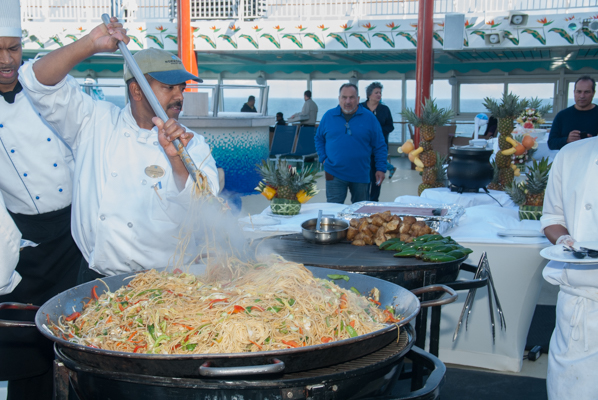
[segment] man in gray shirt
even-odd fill
[[[305,102],[302,109],[300,113],[294,114],[290,117],[289,122],[300,122],[301,125],[306,126],[315,126],[318,110],[316,103],[311,99],[312,95],[311,90],[304,91],[304,98]]]

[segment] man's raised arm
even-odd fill
[[[53,51],[49,53],[37,61],[33,67],[37,80],[44,85],[49,86],[53,86],[60,82],[77,64],[89,57],[97,53],[104,52],[115,52],[118,48],[118,41],[123,40],[126,44],[130,40],[121,24],[114,16],[108,26],[102,24],[96,27],[87,35],[73,43]]]

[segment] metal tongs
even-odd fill
[[[575,258],[582,259],[586,257],[586,256],[592,258],[598,258],[598,251],[596,250],[583,247],[580,247],[579,250],[576,249],[572,246],[563,246],[564,251],[572,252],[572,253]]]
[[[499,301],[489,264],[486,251],[481,256],[476,272],[474,276],[474,280],[484,279],[487,278],[488,297],[493,343],[495,343],[495,315],[493,301],[494,300],[498,314],[501,331],[504,327],[506,331],[506,322],[500,301]],[[464,318],[465,318],[465,328],[467,331],[469,315],[471,314],[477,288],[470,289],[466,299],[455,331],[453,337],[453,341],[456,341]]]
[[[165,123],[169,118],[156,97],[147,80],[124,42],[118,41],[118,47],[126,62],[127,66],[135,78],[156,115]],[[182,161],[193,180],[196,181],[198,169],[179,139],[172,140],[172,144],[177,148]],[[102,21],[107,25],[110,23],[110,16],[107,14],[101,14]]]

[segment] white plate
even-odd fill
[[[563,250],[563,245],[555,245],[545,248],[540,251],[540,255],[548,260],[571,263],[580,264],[598,264],[598,258],[592,258],[588,257],[581,259],[574,257],[572,253]],[[583,247],[598,251],[598,241],[592,241],[590,242],[576,242],[574,247],[577,249]]]
[[[513,229],[509,229],[511,230],[501,230],[497,232],[498,237],[499,236],[506,237],[545,237],[545,236],[542,232],[535,230]]]

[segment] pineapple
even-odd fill
[[[296,200],[296,194],[299,190],[296,186],[294,180],[295,170],[289,166],[285,168],[283,167],[282,162],[278,170],[279,174],[279,185],[277,188],[277,192],[276,197],[291,200]]]
[[[538,206],[543,206],[544,195],[548,180],[548,174],[551,167],[552,163],[548,164],[548,158],[544,157],[540,162],[534,161],[532,167],[531,166],[526,174],[527,178],[527,182],[525,184],[526,190],[526,200],[525,205]]]
[[[524,205],[526,200],[526,196],[524,190],[523,185],[518,185],[513,181],[505,186],[505,191],[511,198],[515,204],[519,206]]]
[[[422,125],[420,128],[420,132],[422,136],[422,140],[427,142],[431,142],[435,137],[435,128],[434,126],[426,125]]]
[[[432,150],[432,142],[430,141],[421,140],[419,146],[422,147],[424,152]]]
[[[424,168],[423,172],[422,173],[422,182],[425,184],[429,185],[433,185],[437,180],[437,169],[435,168]]]
[[[507,137],[508,137],[512,139],[513,138],[511,134],[500,134],[498,138],[499,146],[500,150],[506,150],[511,148],[513,146],[507,141]]]
[[[301,193],[302,199],[311,198],[318,192],[315,182],[317,178],[316,173],[312,168],[305,168],[300,171],[288,165],[286,161],[280,161],[277,169],[271,166],[263,160],[262,164],[257,166],[257,172],[261,175],[262,180],[256,189],[270,199],[270,191],[266,188],[271,188],[275,190],[274,198],[290,200],[298,200],[297,194]]]
[[[429,168],[435,166],[436,162],[436,152],[434,151],[423,151],[420,155],[419,157],[422,162],[424,165],[424,167],[428,167]]]
[[[421,193],[425,190],[433,187],[434,186],[427,184],[423,183],[418,186],[418,196],[421,196]]]
[[[528,106],[529,102],[525,99],[519,101],[519,96],[510,93],[508,94],[503,94],[500,104],[493,99],[486,97],[483,104],[492,115],[499,120],[498,125],[498,130],[501,135],[503,134],[510,135],[515,127],[513,122],[522,111]]]
[[[448,165],[446,165],[448,160],[448,155],[443,156],[438,153],[437,151],[436,156],[436,163],[435,167],[437,174],[436,181],[442,184],[442,186],[446,186],[444,182],[447,180],[447,173]]]
[[[511,168],[501,168],[499,171],[499,184],[506,188],[506,186],[513,182],[514,178],[514,170]]]
[[[511,156],[507,155],[503,155],[502,153],[498,152],[496,155],[496,164],[499,169],[506,169],[504,168],[512,169],[510,168],[511,160]]]
[[[492,161],[493,173],[493,178],[491,182],[487,187],[488,189],[495,190],[503,190],[499,182],[499,169],[495,161]]]

